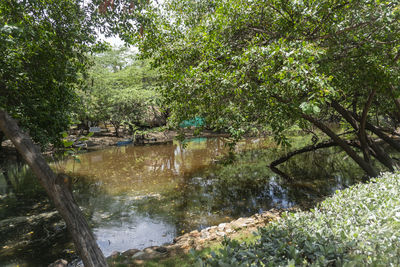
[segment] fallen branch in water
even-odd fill
[[[303,148],[296,150],[290,152],[276,160],[272,162],[269,166],[272,171],[279,175],[288,180],[292,180],[292,177],[291,177],[282,171],[277,168],[277,165],[281,164],[287,161],[294,156],[300,154],[318,150],[320,149],[338,146],[337,142],[331,141],[327,141],[329,142],[323,142],[303,147]],[[349,146],[353,146],[354,147],[359,148],[359,145],[354,141],[345,141]]]

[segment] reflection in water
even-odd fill
[[[141,249],[153,245],[158,245],[170,242],[176,235],[176,231],[174,225],[168,224],[162,220],[154,219],[136,214],[132,214],[134,220],[122,220],[118,222],[114,221],[113,223],[104,225],[101,227],[94,229],[94,233],[96,236],[98,244],[102,249],[104,254],[109,255],[114,251],[124,251],[131,247],[134,239],[135,249]]]
[[[268,169],[268,164],[284,152],[268,139],[249,139],[238,144],[237,151],[243,151],[232,164],[224,158],[229,153],[223,138],[206,139],[199,138],[188,141],[183,145],[177,142],[150,146],[135,146],[117,147],[80,155],[80,162],[71,160],[60,163],[62,170],[75,178],[74,191],[76,199],[87,216],[103,252],[108,256],[115,250],[122,251],[132,248],[139,248],[171,242],[174,237],[184,232],[200,229],[239,217],[246,216],[272,208],[286,208],[294,205],[309,206],[312,202],[354,183],[353,177],[360,177],[362,172],[350,162],[343,160],[343,154],[338,152],[334,148],[296,156],[279,168],[295,178],[289,182],[277,176]],[[9,177],[0,174],[0,186],[2,193],[6,193],[6,182]],[[4,214],[11,211],[10,206]]]
[[[107,256],[114,250],[123,250],[129,248],[139,248],[171,242],[178,233],[208,226],[213,223],[227,220],[227,214],[217,213],[212,210],[215,196],[209,192],[205,192],[203,184],[196,184],[191,182],[193,175],[200,173],[215,160],[227,154],[228,150],[222,138],[209,139],[203,138],[195,138],[187,141],[183,144],[175,142],[153,146],[133,146],[119,147],[80,155],[80,163],[70,160],[63,164],[64,171],[75,177],[79,181],[75,189],[75,194],[79,203],[83,206],[85,212],[90,218],[100,246]],[[237,149],[241,150],[265,147],[269,142],[261,142],[255,143],[249,139],[239,144]],[[205,201],[209,204],[204,206]]]
[[[117,147],[80,155],[80,164],[72,160],[66,162],[63,167],[65,172],[85,177],[85,180],[95,181],[100,184],[107,194],[116,195],[130,193],[128,194],[141,195],[155,192],[159,193],[167,190],[173,187],[177,188],[182,185],[182,181],[186,180],[190,175],[199,171],[210,165],[211,162],[219,157],[227,154],[228,150],[222,138],[215,138],[211,139],[201,138],[195,138],[188,141],[183,145],[178,142],[149,146],[135,146]],[[264,142],[255,143],[249,140],[239,143],[237,150],[266,147]]]

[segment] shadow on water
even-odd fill
[[[72,248],[72,244],[69,237],[64,223],[58,213],[54,211],[54,207],[49,202],[44,191],[37,181],[33,174],[27,166],[20,164],[9,163],[0,165],[1,172],[0,175],[0,266],[44,266],[44,263],[48,263],[55,260],[60,256],[69,258],[68,248]]]
[[[93,229],[99,244],[106,256],[110,255],[113,250],[122,251],[132,248],[141,248],[170,242],[178,235],[185,232],[206,227],[273,208],[286,208],[294,206],[309,207],[329,195],[356,182],[352,177],[361,177],[362,173],[344,154],[333,148],[296,156],[279,168],[294,178],[291,182],[284,180],[269,170],[268,164],[284,152],[269,139],[249,139],[238,144],[235,158],[227,160],[228,150],[222,137],[211,139],[194,139],[186,142],[186,147],[177,142],[151,146],[131,146],[108,149],[79,155],[80,162],[70,160],[55,164],[58,171],[66,172],[74,178],[74,193]],[[41,190],[34,181],[28,170],[0,175],[0,224],[10,218],[47,213],[52,210]],[[49,249],[44,241],[42,246],[35,243],[31,247],[35,254],[44,256],[39,260],[47,264],[57,257],[69,257],[70,239],[66,236],[65,229],[53,237],[52,242],[63,249]],[[0,265],[10,259],[22,258],[32,266],[39,261],[34,261],[30,253],[4,253],[4,246],[0,251]],[[3,243],[7,245],[24,240],[37,230],[28,229],[7,236]],[[19,197],[26,194],[25,190],[32,190],[39,195],[28,197],[33,204],[26,200],[19,202]],[[54,230],[58,220],[48,218],[44,228]],[[21,211],[15,212],[16,207],[21,207]],[[38,207],[47,207],[39,212]]]

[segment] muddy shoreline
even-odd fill
[[[79,149],[85,151],[95,151],[111,147],[116,146],[118,142],[122,142],[128,140],[132,140],[132,135],[122,134],[117,137],[113,132],[103,132],[99,133],[96,133],[92,136],[87,139],[89,140],[82,142],[85,144]],[[133,141],[132,145],[154,145],[174,141],[178,135],[177,131],[168,130],[160,132],[151,132],[147,133],[138,141]],[[18,157],[14,146],[10,140],[6,140],[1,143],[0,158],[13,157]],[[210,131],[203,131],[200,135],[195,135],[193,130],[189,130],[185,132],[186,138],[201,138],[224,137],[228,138],[229,134]],[[51,146],[41,153],[47,156],[52,156],[58,153],[60,150]],[[69,135],[67,139],[70,140],[78,140],[79,138],[85,136]]]

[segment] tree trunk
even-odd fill
[[[7,186],[6,188],[6,192],[7,194],[11,191],[12,191],[16,192],[15,188],[12,183],[9,177],[8,172],[7,170],[3,170],[2,173],[6,182]]]
[[[383,140],[389,145],[393,148],[400,152],[400,143],[395,140],[385,133],[380,129],[373,125],[368,122],[366,122],[366,129],[367,129],[375,134]],[[352,114],[352,116],[356,118],[356,119],[360,119],[357,114]]]
[[[316,144],[306,146],[300,149],[295,150],[290,152],[276,160],[271,163],[269,167],[271,168],[271,170],[279,175],[288,180],[293,180],[291,177],[277,168],[277,165],[281,164],[287,161],[294,156],[300,154],[318,150],[321,149],[333,147],[339,145],[334,141],[327,141],[329,142],[324,142]],[[358,144],[355,143],[357,142],[343,140],[344,142],[350,146],[360,148]]]
[[[117,122],[112,122],[114,121],[110,122],[113,124],[115,131],[115,136],[118,137],[119,137],[119,132],[120,124]]]
[[[3,132],[0,130],[0,152],[3,150],[2,143],[4,139],[5,136]]]
[[[56,175],[51,169],[41,154],[39,148],[33,144],[31,138],[22,132],[15,121],[4,111],[0,109],[0,129],[13,143],[18,151],[23,157],[32,170],[38,178],[50,198],[54,203],[58,211],[65,221],[74,241],[77,251],[86,267],[100,267],[107,266],[106,259],[97,244],[93,234],[90,229],[79,207],[76,203],[71,192],[68,187],[64,177]]]
[[[355,117],[355,113],[351,113],[342,106],[336,101],[332,101],[331,104],[334,109],[346,119],[358,133],[358,137],[360,138],[360,143],[362,143],[361,140],[364,137],[365,138],[364,149],[370,148],[374,154],[374,157],[378,160],[390,170],[393,171],[393,166],[395,165],[393,161],[385,151],[377,145],[374,141],[369,138],[365,132],[365,128],[369,129],[369,124],[364,115],[364,118]],[[360,128],[358,125],[358,121],[355,119],[358,118],[360,121]],[[363,136],[360,134],[363,128],[364,135]],[[365,157],[365,152],[364,155]]]
[[[370,156],[368,143],[367,138],[368,140],[368,136],[365,129],[367,120],[368,112],[372,103],[373,98],[376,92],[376,90],[372,90],[368,97],[367,102],[365,103],[360,122],[359,131],[358,135],[360,140],[361,148],[364,156],[364,160],[369,163],[370,161]]]
[[[370,139],[368,139],[369,146],[371,147],[374,153],[374,157],[377,159],[391,171],[394,171],[394,166],[396,166],[395,162],[392,159],[386,152],[384,149],[383,149],[372,140]]]
[[[395,114],[397,118],[399,124],[400,122],[400,99],[395,96],[394,91],[395,90],[394,86],[391,86],[389,89],[391,95],[397,109],[396,111],[395,109]]]
[[[281,164],[287,161],[292,157],[296,155],[308,152],[317,150],[322,148],[326,148],[338,145],[333,141],[330,142],[326,142],[317,144],[310,145],[294,151],[292,151],[272,162],[269,166],[271,170],[282,177],[287,180],[294,180],[290,176],[282,171],[278,168],[277,169],[277,165]]]
[[[365,161],[359,156],[357,154],[349,145],[331,130],[324,124],[320,121],[306,114],[301,114],[302,117],[313,124],[326,134],[344,150],[361,168],[365,171],[368,176],[372,177],[376,177],[378,174],[371,164]]]

